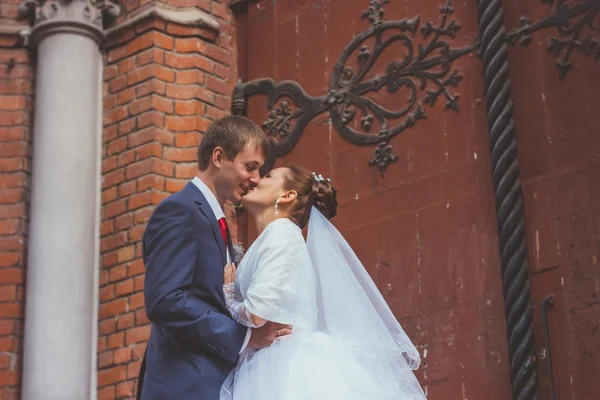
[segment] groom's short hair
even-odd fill
[[[269,149],[269,143],[265,134],[259,126],[244,116],[230,115],[221,118],[212,123],[203,137],[198,150],[198,165],[201,172],[208,168],[214,149],[218,147],[222,148],[228,160],[232,160],[250,143],[255,144],[260,150],[264,158],[268,157]]]

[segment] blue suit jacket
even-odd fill
[[[191,181],[183,189],[164,200],[157,206],[148,223],[143,238],[143,258],[146,268],[144,291],[146,312],[151,322],[151,333],[147,348],[141,400],[218,400],[221,386],[237,359],[247,331],[245,327],[237,323],[230,317],[225,305],[222,286],[226,254],[219,225],[206,199],[198,188]]]

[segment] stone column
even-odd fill
[[[100,91],[102,57],[99,46],[103,38],[102,23],[103,15],[118,16],[118,7],[100,0],[26,0],[20,5],[21,15],[29,18],[34,25],[29,34],[29,42],[37,54],[29,236],[25,307],[24,348],[22,398],[26,400],[70,400],[89,399],[95,391],[93,387],[96,339],[95,331],[96,309],[97,242],[99,237],[98,215],[100,208],[98,193],[101,171],[99,165],[101,131],[98,124],[103,112]]]

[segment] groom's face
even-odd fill
[[[247,194],[249,190],[257,185],[260,179],[259,171],[265,160],[263,155],[259,146],[251,142],[232,160],[224,160],[221,171],[220,185],[217,189],[223,194],[221,195],[236,204],[240,202],[243,196]]]

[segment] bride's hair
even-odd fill
[[[331,219],[337,214],[337,208],[336,191],[331,185],[329,179],[317,179],[309,169],[303,166],[294,164],[286,166],[288,170],[285,175],[284,184],[284,189],[289,190],[293,190],[297,192],[297,197],[292,207],[290,218],[298,225],[303,229],[308,222],[312,206],[315,206],[326,218]]]

